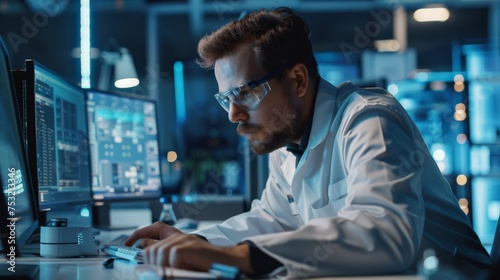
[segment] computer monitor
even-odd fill
[[[9,254],[13,246],[17,254],[27,242],[27,241],[37,228],[38,224],[37,208],[35,202],[34,190],[29,170],[26,159],[26,155],[22,138],[20,116],[15,95],[11,74],[10,63],[7,52],[0,36],[0,146],[0,181],[2,188],[2,199],[4,204],[0,211],[2,214],[2,224],[9,225],[16,225],[10,227],[2,228],[2,232],[8,236],[2,236],[4,253]]]
[[[159,201],[162,191],[156,105],[154,101],[122,93],[114,93],[96,90],[87,90],[87,105],[89,132],[89,142],[91,162],[92,191],[94,202],[102,208],[94,208],[94,215],[102,216],[98,219],[94,219],[94,225],[104,227],[110,226],[110,220],[101,215],[109,215],[109,210],[104,204],[108,206],[114,202],[149,201]]]
[[[87,103],[89,130],[89,142],[92,164],[91,174],[92,178],[92,191],[94,200],[133,200],[143,198],[158,198],[161,194],[160,157],[159,150],[156,111],[156,105],[154,101],[94,90],[88,90],[87,95]]]
[[[76,206],[91,203],[90,166],[88,143],[88,129],[86,117],[86,106],[85,91],[55,73],[34,60],[25,60],[26,90],[25,95],[27,127],[27,146],[30,168],[35,174],[34,178],[38,193],[39,210],[60,210],[71,209]]]

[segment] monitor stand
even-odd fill
[[[29,238],[27,242],[24,246],[19,249],[21,256],[23,256],[27,254],[31,255],[35,255],[39,256],[40,254],[40,234],[39,227],[36,232]]]
[[[162,205],[160,201],[156,199],[154,200],[136,202],[109,202],[97,203],[92,206],[92,220],[93,228],[103,231],[109,231],[132,230],[137,229],[141,225],[152,223],[158,220],[162,209]],[[142,219],[141,222],[128,225],[129,224],[120,224],[112,221],[112,211],[116,212],[120,208],[120,204],[129,205],[129,203],[133,206],[134,204],[139,205],[137,209],[141,211],[146,209],[149,211],[147,216],[151,215],[151,218],[147,220]]]

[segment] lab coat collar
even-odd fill
[[[309,140],[308,146],[306,150],[312,149],[322,142],[327,135],[335,114],[336,114],[338,110],[337,101],[337,97],[339,93],[339,89],[322,78],[321,78],[319,83],[318,90],[316,98],[313,121],[311,130]]]
[[[309,142],[298,165],[296,166],[295,157],[292,153],[288,152],[287,157],[281,166],[281,168],[289,185],[292,185],[293,178],[295,177],[295,172],[292,171],[300,168],[306,160],[310,149],[312,149],[324,140],[328,133],[335,114],[338,112],[337,96],[339,92],[338,88],[334,86],[325,80],[320,78],[315,104],[312,126],[310,130]],[[284,147],[280,150],[286,153]]]

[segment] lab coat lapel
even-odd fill
[[[320,79],[318,93],[316,98],[313,123],[308,145],[302,157],[303,158],[297,168],[300,169],[304,164],[311,150],[313,150],[317,145],[323,141],[329,132],[331,125],[331,121],[335,118],[333,117],[337,112],[339,107],[336,101],[339,90],[331,84],[323,79]]]
[[[281,169],[289,186],[293,186],[293,181],[297,174],[304,173],[302,172],[297,172],[303,167],[309,153],[309,150],[315,147],[325,138],[329,131],[330,126],[330,122],[333,118],[332,116],[337,113],[338,107],[335,101],[338,93],[338,89],[323,79],[320,79],[318,91],[315,104],[314,117],[308,145],[296,170],[296,158],[292,153],[286,152],[286,158],[281,167]],[[303,177],[299,176],[296,180],[302,181]]]
[[[287,153],[286,158],[282,165],[281,164],[281,169],[289,186],[291,186],[295,173],[296,165],[295,167],[296,160],[295,156],[291,153],[289,152],[285,152]]]
[[[317,145],[323,141],[330,131],[331,123],[335,118],[334,116],[338,111],[345,96],[338,98],[341,92],[338,88],[321,78],[319,83],[314,110],[314,116],[309,143],[297,167],[295,165],[295,156],[291,153],[284,151],[286,158],[281,167],[289,186],[293,186],[295,180],[302,181],[303,177],[298,175],[302,174],[307,165],[306,163],[310,150],[314,150]],[[349,83],[343,84],[343,86],[349,88],[343,95],[349,95],[356,87]]]

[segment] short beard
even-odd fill
[[[294,141],[299,138],[303,130],[301,127],[303,114],[302,109],[290,99],[287,99],[285,105],[281,111],[277,108],[273,109],[273,114],[269,122],[269,127],[263,128],[257,125],[241,123],[238,126],[237,130],[240,135],[244,135],[244,133],[252,131],[261,135],[261,139],[253,140],[249,140],[251,150],[257,154],[266,154],[292,143]]]

